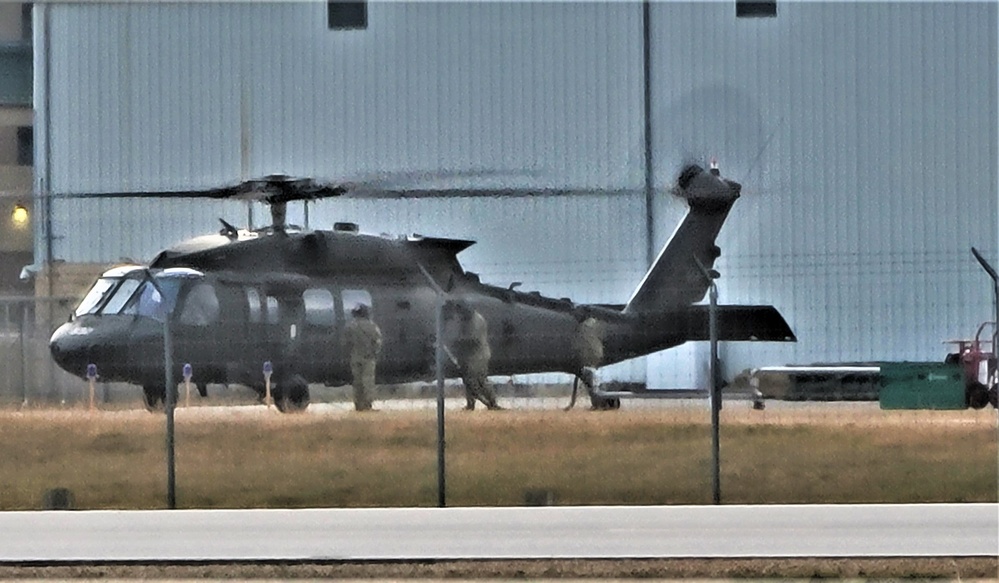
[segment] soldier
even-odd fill
[[[582,381],[591,399],[592,408],[597,409],[607,408],[605,403],[606,399],[598,397],[593,393],[596,387],[596,369],[603,361],[603,347],[601,325],[598,320],[584,312],[579,312],[576,317],[577,324],[572,340],[573,348],[577,358],[578,367],[577,378]]]
[[[466,396],[466,410],[474,410],[476,399],[481,400],[491,411],[500,409],[488,380],[488,368],[491,355],[487,335],[487,322],[482,315],[467,305],[459,302],[453,305],[453,311],[457,317],[458,330],[454,354],[461,372]]]
[[[376,364],[382,345],[382,335],[378,326],[371,320],[369,307],[364,304],[358,304],[352,311],[353,318],[346,328],[345,335],[346,346],[349,352],[355,410],[360,411],[367,411],[372,409],[371,393],[375,387]]]

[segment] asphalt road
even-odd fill
[[[169,561],[340,560],[606,558],[871,557],[996,556],[999,545],[999,504],[933,504],[929,505],[803,505],[737,506],[426,508],[255,510],[91,511],[0,512],[0,563],[80,561]]]

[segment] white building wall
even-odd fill
[[[794,344],[730,344],[721,349],[729,377],[745,367],[772,364],[877,360],[942,360],[945,340],[973,335],[980,321],[992,319],[992,285],[969,251],[975,245],[995,262],[999,257],[997,173],[997,8],[995,3],[844,3],[778,2],[777,18],[736,19],[733,3],[658,4],[653,7],[653,69],[657,180],[669,181],[681,159],[717,155],[726,174],[744,183],[744,192],[720,238],[721,300],[730,303],[772,303],[784,313],[800,339]],[[650,360],[650,379],[683,367],[684,349]]]

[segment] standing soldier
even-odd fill
[[[576,317],[577,324],[572,341],[578,365],[577,379],[582,381],[590,397],[593,408],[598,409],[607,408],[605,399],[596,396],[594,392],[596,385],[596,369],[603,361],[603,346],[601,325],[598,320],[584,312],[579,312]]]
[[[497,403],[493,390],[487,379],[491,354],[488,342],[487,322],[481,314],[462,302],[452,304],[458,320],[458,332],[454,351],[461,373],[466,396],[466,410],[474,410],[477,397],[491,410],[502,409]]]
[[[355,409],[359,411],[366,411],[372,408],[371,394],[374,389],[376,372],[376,362],[382,348],[382,335],[378,326],[371,320],[369,307],[364,304],[359,304],[351,311],[353,318],[346,328],[345,339],[349,353]]]

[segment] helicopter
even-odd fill
[[[695,304],[706,295],[720,250],[714,241],[741,192],[741,184],[722,177],[714,161],[708,171],[692,163],[679,173],[673,192],[687,202],[687,212],[628,301],[620,304],[580,304],[568,299],[487,284],[462,266],[457,256],[475,241],[418,235],[394,236],[363,234],[355,223],[336,223],[332,230],[308,230],[286,224],[287,203],[343,196],[414,197],[441,193],[273,175],[208,190],[96,194],[117,197],[197,197],[251,200],[269,204],[273,224],[261,229],[240,229],[222,219],[219,233],[196,237],[160,252],[148,265],[123,265],[104,271],[66,321],[50,337],[50,352],[57,365],[83,379],[90,364],[97,364],[102,380],[141,385],[146,407],[158,411],[166,399],[164,346],[169,337],[177,379],[183,362],[198,370],[197,391],[206,397],[208,383],[250,386],[263,399],[267,388],[281,412],[301,411],[310,404],[309,383],[342,386],[352,381],[343,338],[353,307],[364,304],[382,330],[384,342],[377,368],[377,384],[427,381],[436,377],[437,320],[442,303],[462,302],[486,318],[491,352],[490,375],[506,376],[558,372],[578,376],[581,368],[570,339],[580,317],[593,317],[603,326],[604,366],[710,337],[708,306]],[[718,305],[718,339],[728,341],[794,341],[796,337],[779,311],[769,305]],[[528,196],[538,193],[516,189],[472,189],[455,192],[459,196]],[[454,360],[444,360],[444,378],[460,377],[460,368]],[[260,370],[267,362],[275,382],[266,388]],[[621,401],[608,398],[604,408],[617,408]]]

